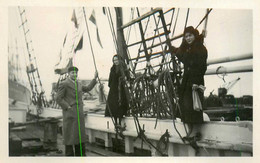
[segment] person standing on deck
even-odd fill
[[[176,52],[177,57],[184,65],[184,73],[182,81],[179,92],[181,112],[182,114],[182,121],[186,123],[203,123],[203,114],[202,110],[194,110],[193,105],[192,91],[194,84],[204,86],[204,76],[207,69],[207,59],[208,55],[206,47],[203,44],[203,37],[199,33],[197,29],[194,29],[191,25],[190,27],[185,28],[184,32],[183,41],[181,45]],[[202,90],[197,90],[198,94],[203,108],[204,95]]]
[[[118,55],[114,55],[112,61],[113,61],[113,65],[110,70],[108,85],[110,89],[108,95],[107,103],[105,112],[105,116],[112,116],[115,120],[115,125],[120,125],[121,127],[121,121],[123,117],[123,116],[127,114],[128,106],[127,99],[124,88],[124,85],[120,68],[126,69],[126,67],[123,62],[120,63],[119,57]],[[111,114],[113,115],[110,115],[110,112],[111,110]]]
[[[97,75],[98,77],[97,71],[94,78],[88,86],[82,85],[77,79],[78,67],[70,67],[68,70],[69,77],[66,80],[60,83],[55,99],[62,109],[63,119],[63,136],[65,148],[65,156],[81,156],[81,148],[82,150],[82,155],[85,156],[85,142],[87,141],[87,137],[85,131],[85,117],[83,111],[83,105],[82,96],[83,92],[87,92],[92,90],[96,83]]]

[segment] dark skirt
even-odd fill
[[[195,111],[193,108],[192,90],[192,87],[190,86],[186,86],[182,91],[182,93],[180,97],[181,116],[182,121],[185,123],[203,123],[203,112],[201,111]],[[204,96],[203,93],[199,91],[198,93],[201,101],[203,107]]]
[[[112,90],[112,88],[109,92],[107,100],[106,108],[105,112],[105,116],[111,116],[115,118],[121,118],[125,115],[126,115],[128,108],[127,102],[125,94],[124,90],[123,92],[122,90],[120,94],[119,94],[117,90]],[[120,96],[120,99],[119,97]]]

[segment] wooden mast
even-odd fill
[[[124,87],[124,91],[126,95],[128,106],[130,105],[131,94],[127,84],[127,80],[125,80],[131,76],[128,75],[130,75],[128,70],[125,65],[125,60],[128,65],[129,65],[129,58],[127,54],[126,47],[126,42],[124,36],[122,25],[123,25],[123,17],[122,8],[120,7],[115,7],[116,19],[117,37],[117,41],[118,50],[117,52],[119,56],[123,59],[123,63],[120,63],[120,71],[123,78],[122,78],[121,82],[123,82]]]
[[[126,44],[123,32],[123,28],[121,28],[123,24],[123,17],[122,8],[120,7],[115,7],[116,17],[117,36],[118,51],[118,55],[122,57],[122,59],[128,63],[129,63],[129,60],[126,49]]]

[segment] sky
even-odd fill
[[[67,45],[71,40],[70,32],[76,29],[71,20],[72,12],[74,8],[66,7],[26,7],[26,13],[30,30],[31,39],[32,38],[40,74],[44,89],[48,97],[51,91],[51,83],[57,81],[59,76],[54,73],[54,66],[58,63],[60,50],[62,49],[65,35],[67,34]],[[208,51],[208,59],[211,59],[253,53],[253,21],[252,10],[234,9],[213,9],[209,16],[207,28],[207,36],[205,39],[205,45]],[[86,8],[86,18],[88,19],[94,9],[95,10],[99,32],[103,48],[103,50],[98,43],[96,37],[95,25],[88,21],[92,45],[99,75],[103,79],[107,79],[112,65],[112,56],[116,53],[113,42],[107,18],[102,12],[102,8]],[[95,71],[86,28],[82,25],[81,32],[84,36],[83,49],[77,52],[75,56],[75,65],[80,68],[79,75],[79,79],[92,79]],[[253,72],[247,73],[228,74],[225,78],[227,82],[232,81],[240,77],[241,79],[229,92],[236,96],[249,95],[253,94]],[[19,35],[18,39],[22,42],[24,38],[20,32],[16,33],[19,22],[18,12],[17,7],[9,7],[8,15],[9,17],[9,44],[15,44],[11,41]],[[206,91],[205,95],[214,90],[214,93],[217,93],[217,88],[223,84],[223,80],[215,75],[205,76]],[[196,26],[205,14],[205,9],[191,9],[188,22],[188,25]],[[180,9],[178,21],[176,28],[176,34],[181,34],[184,26],[187,9]],[[236,66],[253,64],[252,60],[209,66],[208,69],[220,66]],[[130,17],[129,12],[124,12],[124,22],[128,22]],[[179,46],[180,41],[175,41],[172,45]],[[68,51],[65,47],[62,51],[65,56]],[[123,11],[130,11],[130,8],[123,8]],[[203,24],[198,28],[201,32]],[[113,9],[111,7],[112,16],[114,16]],[[23,55],[27,56],[26,50]],[[133,36],[137,34],[133,31]],[[82,20],[84,25],[84,16]],[[146,10],[140,9],[141,12]]]

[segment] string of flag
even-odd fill
[[[99,31],[96,19],[96,15],[95,10],[92,10],[92,12],[89,18],[89,22],[90,21],[95,25],[96,29],[96,33],[97,41],[102,49],[103,47],[100,37],[99,32]],[[72,13],[71,20],[73,23],[75,28],[77,29],[79,28],[79,24],[75,10],[75,8]],[[74,53],[75,53],[83,48],[83,40],[84,40],[83,36],[84,32],[83,32],[80,39],[78,43],[74,49]],[[59,56],[59,62],[54,66],[58,66],[61,62],[62,58],[62,49],[60,49]],[[68,33],[67,32],[64,38],[63,45],[63,49],[65,45],[67,40]],[[69,66],[72,66],[72,58],[69,58],[69,62],[68,63],[64,69],[65,69]],[[56,70],[59,70],[54,72],[59,73],[57,74],[63,73],[63,70],[59,69]],[[105,7],[103,7],[102,10],[103,14],[106,15]]]
[[[102,48],[103,48],[99,34],[98,27],[96,21],[95,9],[94,11],[93,9],[91,16],[90,15],[89,20],[96,26],[96,30],[97,40],[99,44],[101,47]],[[104,9],[103,12],[104,14]]]

